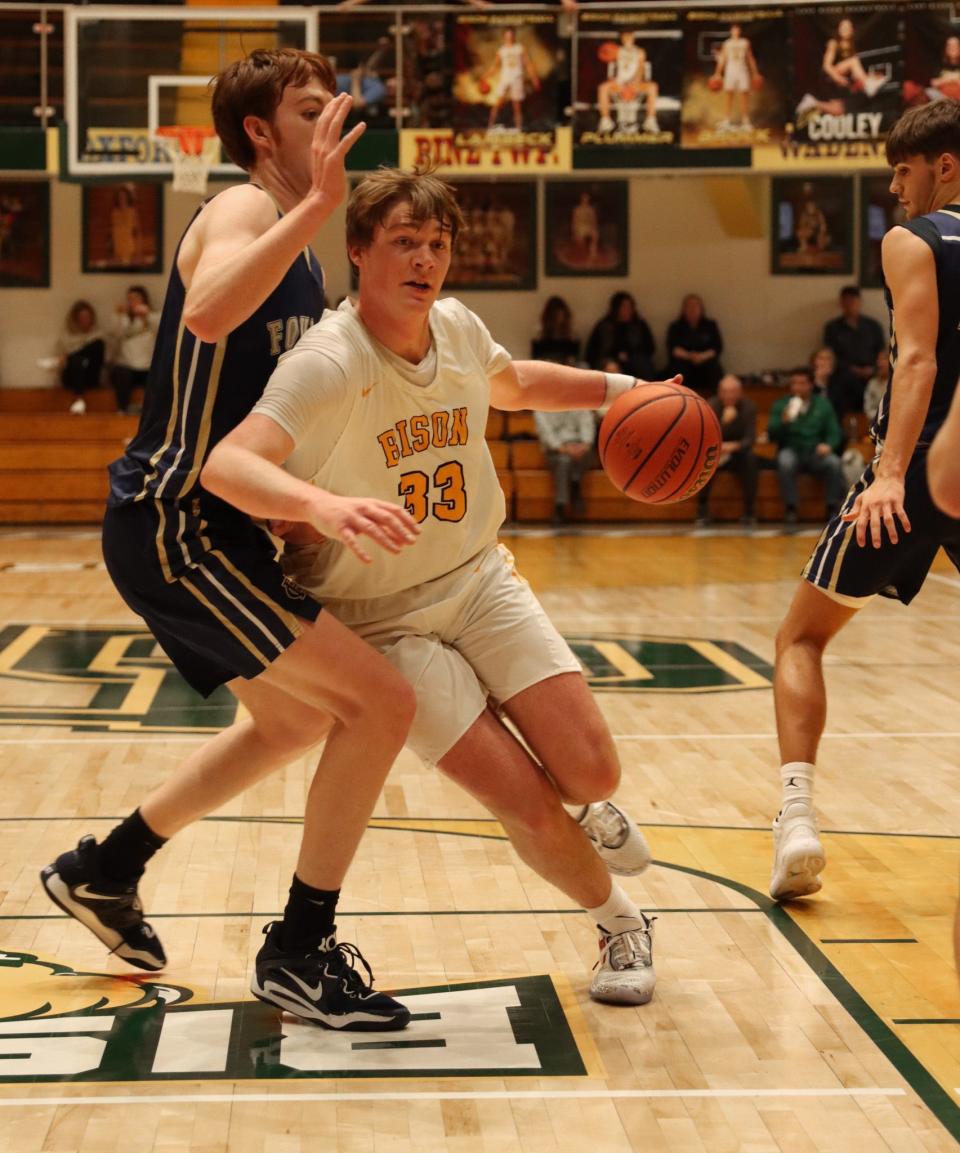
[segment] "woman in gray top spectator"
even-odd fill
[[[116,398],[118,411],[124,413],[131,411],[132,392],[137,388],[145,386],[155,343],[159,314],[152,310],[146,287],[135,285],[128,288],[125,300],[117,309],[115,333],[117,340],[110,375]]]

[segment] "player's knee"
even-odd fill
[[[345,705],[342,711],[341,720],[348,728],[355,726],[396,735],[402,745],[411,726],[416,710],[416,695],[412,685],[398,672],[388,665],[365,683],[362,694],[352,697]]]
[[[319,711],[303,709],[295,713],[285,712],[282,717],[259,717],[253,719],[255,733],[261,743],[286,759],[290,759],[309,750],[326,739],[333,724],[333,717]]]

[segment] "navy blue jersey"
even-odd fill
[[[915,234],[929,245],[934,255],[936,272],[939,322],[936,349],[937,370],[929,407],[918,441],[918,445],[928,445],[946,418],[960,374],[960,225],[960,205],[952,204],[930,214],[908,221],[900,226]],[[893,301],[888,287],[884,284],[884,292],[890,315],[890,378],[872,430],[875,439],[881,444],[886,434],[889,415],[891,388],[897,357],[897,342]]]
[[[183,325],[185,288],[174,260],[158,330],[139,429],[122,457],[111,465],[109,505],[116,506],[146,499],[190,507],[205,520],[236,517],[236,512],[200,489],[199,474],[211,449],[249,414],[261,395],[281,353],[293,347],[300,335],[318,321],[324,308],[323,271],[310,249],[306,247],[268,298],[240,326],[215,343],[201,341]]]

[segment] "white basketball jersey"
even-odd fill
[[[293,578],[321,599],[372,599],[408,589],[451,571],[493,544],[505,514],[504,498],[485,439],[491,377],[506,368],[512,357],[494,341],[480,319],[455,298],[436,302],[429,315],[434,346],[419,367],[393,356],[368,333],[349,299],[308,331],[278,365],[254,411],[272,417],[293,439],[297,448],[284,466],[293,474],[339,495],[376,497],[407,508],[422,530],[416,542],[394,556],[370,541],[365,542],[373,563],[363,564],[336,540],[308,549],[289,550],[285,568]]]
[[[635,46],[622,45],[617,49],[615,82],[621,85],[633,83],[639,79],[638,75],[640,58],[640,50]]]
[[[496,51],[500,61],[500,82],[504,84],[521,79],[523,75],[523,46],[517,43],[509,45],[503,45]]]

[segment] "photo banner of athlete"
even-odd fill
[[[887,132],[903,110],[902,95],[903,21],[899,11],[891,6],[822,5],[815,8],[796,10],[792,16],[793,72],[791,129],[780,151],[783,167],[795,167],[798,162],[842,169],[885,166],[884,143]],[[773,167],[773,156],[763,158]]]
[[[456,14],[452,18],[454,68],[452,122],[459,143],[483,149],[497,149],[507,145],[515,147],[549,147],[562,111],[558,106],[558,84],[559,44],[554,14],[512,11]]]
[[[364,119],[372,129],[356,168],[396,155],[402,166],[431,164],[446,175],[564,176],[579,170],[734,168],[773,173],[844,173],[885,169],[884,142],[891,126],[906,108],[940,99],[960,99],[960,0],[929,0],[771,4],[680,7],[665,1],[617,7],[611,2],[579,4],[575,11],[503,3],[441,11],[439,6],[412,8],[400,27],[384,11],[326,11],[317,16],[320,45],[334,61],[338,91],[352,93],[355,105],[346,124]],[[114,125],[96,78],[109,70],[97,37],[99,22],[74,14],[79,30],[75,52],[74,117],[63,125],[59,166],[68,179],[135,179],[168,175],[169,162],[144,122]],[[187,70],[180,77],[154,77],[161,109],[202,90],[207,79]],[[234,178],[237,170],[224,159],[213,175]],[[57,170],[56,154],[51,152],[47,170]],[[81,66],[97,66],[92,79]]]
[[[579,18],[576,36],[576,73],[574,112],[574,136],[577,144],[609,147],[671,145],[679,141],[682,30],[677,13],[669,10],[615,12],[584,10]]]
[[[788,104],[788,21],[782,8],[734,10],[691,10],[685,13],[682,127],[683,148],[754,148],[775,145],[783,138]]]

